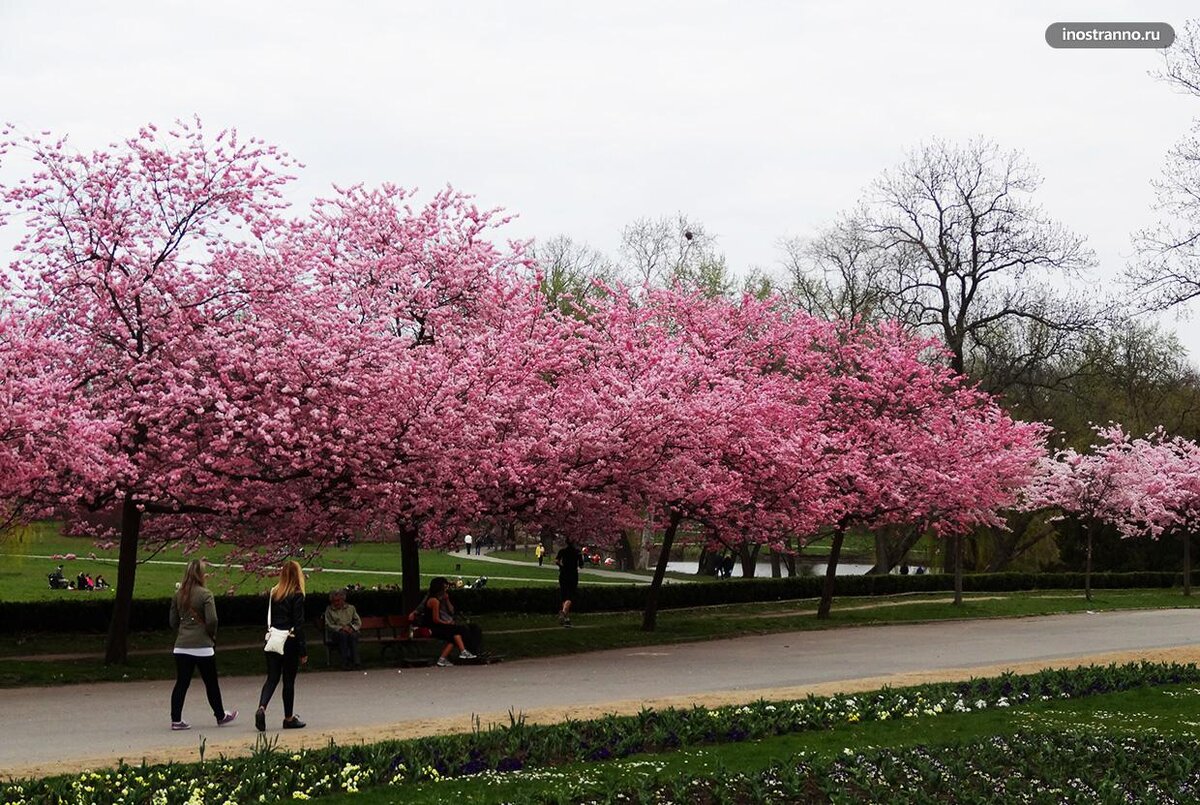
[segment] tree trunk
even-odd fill
[[[870,575],[885,575],[902,562],[909,552],[920,539],[924,530],[918,526],[914,526],[910,530],[902,532],[899,536],[894,536],[885,530],[875,532],[876,564],[866,573]]]
[[[1092,599],[1091,581],[1093,558],[1093,537],[1095,529],[1095,524],[1094,520],[1089,518],[1086,529],[1087,533],[1086,544],[1085,567],[1085,600],[1091,603]]]
[[[1191,543],[1191,535],[1190,530],[1184,530],[1183,535],[1184,561],[1184,596],[1191,596],[1191,583],[1192,579],[1191,564],[1191,553],[1190,549]]]
[[[784,564],[787,570],[788,578],[796,576],[796,554],[791,550],[793,549],[791,537],[788,537],[784,543],[788,551],[782,558]]]
[[[770,552],[770,561],[772,578],[782,578],[782,573],[781,558],[779,553],[773,549]]]
[[[105,664],[123,664],[127,661],[129,625],[137,565],[137,551],[143,514],[134,501],[131,494],[127,493],[122,501],[121,522],[121,538],[119,548],[117,580],[114,603],[106,645]]]
[[[758,543],[752,546],[743,540],[738,549],[739,556],[742,568],[742,578],[753,578],[755,575],[757,560],[761,546]]]
[[[420,602],[423,594],[420,572],[420,565],[417,528],[410,526],[403,526],[400,533],[400,544],[402,579],[401,591],[403,610],[405,614],[414,610]]]
[[[656,627],[659,592],[662,586],[669,558],[669,553],[681,519],[681,513],[672,510],[667,528],[664,533],[662,544],[652,582],[647,595],[642,627],[643,631],[654,631]]]
[[[630,570],[634,568],[636,560],[628,532],[622,531],[616,550],[617,566],[617,570]]]
[[[955,592],[953,604],[961,607],[963,598],[963,564],[962,560],[963,544],[963,536],[960,534],[954,537],[954,549],[953,547],[954,558]]]
[[[818,619],[829,619],[831,606],[835,588],[836,572],[846,528],[845,524],[839,524],[833,533],[822,594],[817,615]]]

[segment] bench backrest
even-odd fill
[[[391,628],[388,618],[380,616],[367,616],[361,618],[361,628],[363,631],[370,630],[387,630]]]

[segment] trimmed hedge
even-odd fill
[[[666,609],[741,603],[819,598],[824,577],[805,576],[786,578],[754,578],[726,582],[668,583],[660,591],[660,608]],[[108,627],[114,602],[108,599],[82,601],[0,602],[0,633],[29,632],[104,632]],[[560,602],[557,587],[459,589],[453,592],[457,609],[475,615],[498,613],[545,613],[557,611]],[[954,577],[949,574],[896,575],[839,575],[836,588],[837,596],[864,596],[953,591]],[[1084,586],[1084,573],[1004,573],[963,575],[963,588],[969,592],[995,592],[1062,589],[1081,590]],[[574,607],[578,611],[638,611],[645,605],[646,585],[583,586]],[[1147,571],[1119,573],[1092,573],[1092,589],[1170,588],[1183,585],[1181,573]],[[218,596],[218,605],[221,625],[265,625],[265,593],[258,595]],[[136,599],[132,602],[131,631],[166,629],[169,598]],[[400,614],[403,610],[399,591],[386,590],[353,592],[350,599],[362,615]],[[310,620],[328,605],[328,593],[309,593],[305,606]],[[1192,578],[1200,582],[1200,570]]]

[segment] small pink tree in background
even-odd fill
[[[1120,426],[1113,426],[1097,429],[1098,436],[1105,441],[1093,445],[1091,454],[1082,454],[1070,448],[1061,450],[1052,457],[1043,459],[1027,490],[1026,507],[1032,509],[1053,507],[1075,514],[1082,520],[1086,534],[1085,565],[1085,598],[1092,601],[1091,580],[1094,536],[1099,524],[1105,522],[1129,527],[1135,491],[1130,482],[1137,482],[1135,466],[1129,463],[1131,442]]]
[[[1101,432],[1122,448],[1115,455],[1116,477],[1121,489],[1116,499],[1120,504],[1119,509],[1112,514],[1112,520],[1124,536],[1146,536],[1156,539],[1169,534],[1177,534],[1182,541],[1184,595],[1190,596],[1192,576],[1191,546],[1192,536],[1200,523],[1200,447],[1192,440],[1169,436],[1160,429],[1141,438],[1129,439],[1116,427]]]
[[[911,513],[937,536],[953,540],[955,587],[955,605],[961,605],[963,589],[962,538],[976,528],[983,526],[1007,528],[1002,512],[1020,507],[1030,484],[1036,476],[1046,455],[1045,440],[1050,429],[1041,423],[1029,423],[1014,420],[992,400],[963,388],[960,398],[948,417],[935,417],[923,423],[922,428],[931,444],[920,467],[922,492],[919,505]]]

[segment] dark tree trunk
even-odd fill
[[[782,577],[782,568],[781,557],[779,553],[773,549],[770,552],[770,561],[772,578],[778,578]]]
[[[758,544],[750,545],[743,541],[739,547],[738,552],[742,568],[742,574],[743,578],[753,578],[755,575],[757,560],[761,546]]]
[[[616,556],[619,570],[629,570],[633,568],[635,560],[633,550],[628,533],[623,531],[620,536],[616,551]]]
[[[127,493],[122,501],[121,520],[121,536],[119,548],[117,580],[114,604],[106,645],[105,664],[123,664],[127,661],[129,625],[137,565],[137,551],[143,514],[134,501],[131,494]]]
[[[1184,596],[1191,596],[1192,571],[1191,570],[1191,534],[1189,529],[1182,533],[1183,538],[1184,560]]]
[[[410,526],[403,526],[400,533],[400,545],[402,576],[401,594],[404,614],[414,610],[420,602],[423,594],[420,573],[420,565],[417,528]]]
[[[648,592],[643,617],[642,631],[654,631],[657,623],[657,613],[659,594],[664,579],[670,551],[681,519],[681,513],[672,510],[667,527],[663,535],[663,540],[652,582]]]
[[[837,567],[846,530],[845,524],[839,524],[835,529],[831,543],[822,594],[817,615],[818,619],[829,619],[831,607],[835,589]]]
[[[782,560],[787,570],[787,577],[794,577],[796,574],[796,556],[792,549],[793,547],[791,537],[788,537],[784,543],[789,552],[782,556]]]
[[[1095,525],[1094,519],[1089,518],[1086,527],[1086,545],[1085,568],[1085,598],[1088,602],[1092,602],[1092,595],[1091,580],[1093,560],[1093,548]]]
[[[885,575],[902,562],[908,553],[920,539],[923,533],[923,529],[919,527],[914,527],[909,530],[901,532],[897,537],[886,530],[877,530],[874,535],[876,551],[876,563],[866,574],[871,575]]]
[[[963,563],[962,559],[963,547],[963,536],[961,534],[954,536],[953,553],[953,559],[955,583],[954,588],[955,593],[953,602],[955,606],[961,606],[963,598]]]

